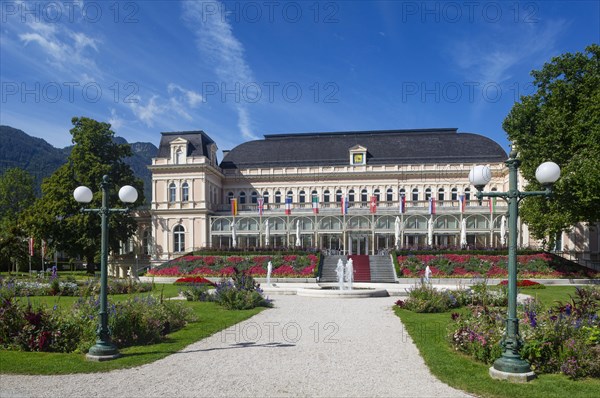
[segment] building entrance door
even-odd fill
[[[360,235],[348,234],[348,255],[370,255],[370,238],[366,235]]]

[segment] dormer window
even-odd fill
[[[350,165],[365,165],[366,163],[366,158],[367,150],[364,146],[357,145],[349,149],[350,157]]]
[[[170,142],[172,163],[177,164],[183,164],[187,163],[187,155],[188,141],[180,137],[179,137]]]

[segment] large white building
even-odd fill
[[[508,208],[502,199],[490,204],[487,198],[480,204],[468,180],[469,170],[478,163],[491,166],[493,179],[485,190],[508,191],[507,153],[493,140],[477,134],[458,132],[455,128],[266,135],[262,140],[246,142],[230,150],[223,150],[223,160],[218,162],[216,143],[204,131],[162,132],[158,154],[149,167],[152,173],[152,199],[149,211],[141,213],[138,239],[139,255],[147,254],[154,263],[174,258],[185,252],[207,247],[232,247],[235,235],[236,247],[278,247],[301,246],[348,254],[377,254],[395,247],[458,246],[465,243],[460,231],[464,219],[467,245],[471,247],[499,247],[504,243],[502,222]],[[598,257],[599,236],[597,227],[582,225],[558,238],[558,250],[572,251],[585,261],[585,255],[591,261]],[[530,239],[527,226],[520,223],[519,246],[535,246],[539,243]],[[395,221],[400,220],[400,240],[396,242]],[[232,198],[237,204],[237,215],[232,214]],[[345,215],[343,200],[348,201]]]

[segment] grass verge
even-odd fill
[[[87,361],[84,354],[44,353],[0,350],[0,373],[9,374],[49,375],[64,374],[102,372],[118,369],[138,366],[158,360],[181,350],[188,345],[211,335],[249,318],[263,310],[263,308],[235,311],[226,310],[214,303],[200,302],[186,302],[193,310],[198,320],[189,324],[183,329],[168,335],[162,343],[150,345],[130,347],[120,350],[122,357],[115,360],[104,362],[95,362]]]
[[[450,312],[435,314],[420,314],[394,307],[394,311],[401,319],[406,332],[410,335],[432,373],[443,382],[453,387],[481,397],[516,398],[544,398],[562,396],[573,398],[586,398],[594,396],[600,396],[600,380],[590,379],[574,381],[562,375],[540,375],[534,380],[525,384],[515,384],[505,381],[494,380],[489,375],[489,366],[474,360],[453,350],[449,344],[446,337],[448,326],[451,321]],[[544,300],[538,295],[540,299],[550,304],[555,300],[568,299],[568,294],[572,292],[567,289],[554,291],[554,286],[546,289],[533,291],[547,293],[550,302]],[[527,290],[523,288],[523,293],[530,294]]]

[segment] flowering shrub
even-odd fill
[[[100,288],[100,283],[98,279],[94,279],[81,283],[77,283],[69,281],[61,281],[57,278],[53,278],[49,283],[44,282],[21,280],[0,280],[0,298],[35,296],[47,296],[51,295],[70,296],[76,296],[81,295],[86,296],[99,294]],[[121,280],[109,279],[107,284],[108,294],[125,294],[146,292],[152,290],[152,285],[149,283],[134,282],[133,280]]]
[[[2,299],[0,306],[0,349],[31,351],[74,352],[86,352],[95,343],[100,301],[95,297],[80,298],[70,308],[61,310],[56,306],[50,309],[41,306],[35,307],[16,298]],[[174,301],[161,301],[150,295],[116,303],[109,303],[109,327],[112,333],[112,340],[119,347],[154,343],[158,341],[166,334],[182,328],[186,322],[192,320],[191,310]]]
[[[405,300],[399,300],[396,304],[403,308],[414,312],[431,313],[445,312],[453,308],[457,308],[468,304],[473,305],[506,305],[507,301],[506,289],[490,288],[484,280],[467,289],[461,288],[452,291],[448,290],[438,290],[430,284],[422,282],[409,289],[408,292],[409,297]]]
[[[234,269],[234,273],[231,281],[224,280],[217,284],[215,294],[213,295],[207,294],[206,291],[184,291],[184,296],[191,301],[195,300],[200,301],[214,301],[226,308],[232,310],[239,310],[255,308],[259,306],[268,307],[272,306],[271,301],[265,298],[259,284],[249,275]]]
[[[423,275],[426,266],[430,267],[433,276],[442,277],[476,277],[480,276],[495,277],[504,277],[508,276],[507,265],[507,256],[495,255],[445,254],[436,255],[430,254],[402,256],[397,257],[399,268],[399,276],[406,277],[418,277]],[[552,256],[546,253],[538,253],[517,256],[519,276],[524,277],[561,277],[584,276],[594,276],[588,271],[567,267],[556,262]]]
[[[149,276],[178,276],[195,275],[209,277],[230,276],[234,274],[234,268],[244,272],[249,275],[262,277],[266,276],[266,271],[269,261],[272,263],[273,269],[272,275],[282,277],[309,277],[315,275],[319,261],[319,256],[314,254],[296,255],[261,255],[242,257],[244,256],[199,256],[187,255],[168,262],[148,271]]]
[[[561,303],[545,311],[536,300],[527,300],[518,310],[520,334],[524,342],[520,355],[529,361],[533,369],[539,373],[562,373],[574,379],[585,377],[600,377],[600,320],[597,313],[600,308],[600,289],[596,287],[576,288],[576,294],[569,303]],[[487,306],[472,306],[470,312],[464,315],[451,316],[455,323],[450,328],[450,341],[454,348],[489,364],[501,356],[499,342],[502,336],[506,314],[504,308],[495,308]]]

